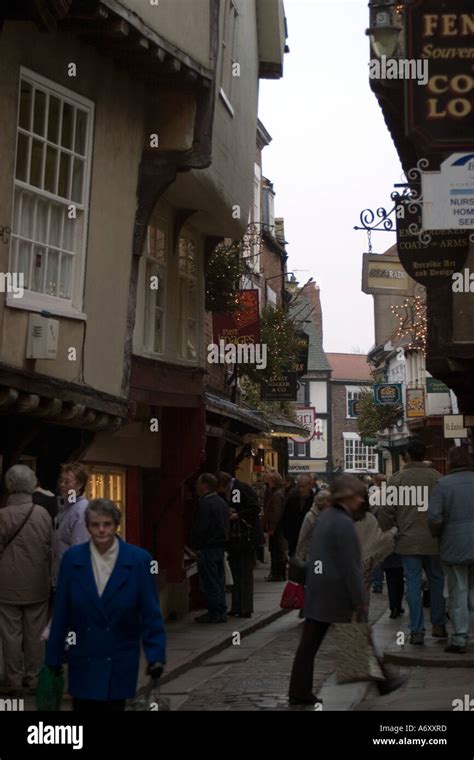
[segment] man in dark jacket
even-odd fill
[[[313,486],[313,478],[308,474],[300,474],[297,479],[297,492],[290,495],[287,500],[282,520],[282,529],[285,537],[288,542],[288,549],[290,558],[294,555],[298,541],[301,528],[305,516],[312,506],[314,497]]]
[[[224,472],[219,472],[218,477],[218,489],[229,505],[231,525],[229,552],[229,563],[233,577],[232,598],[232,606],[228,614],[238,617],[246,617],[250,618],[253,612],[253,572],[260,531],[258,498],[251,486],[239,480]]]
[[[449,595],[450,617],[455,631],[444,651],[455,653],[466,653],[469,636],[469,615],[474,599],[474,472],[470,455],[465,447],[454,447],[449,450],[448,457],[449,474],[439,480],[432,490],[427,518],[432,535],[441,537],[440,550],[441,557],[447,577]]]
[[[229,509],[227,504],[217,493],[217,480],[211,473],[203,473],[197,480],[196,488],[199,497],[199,504],[193,519],[192,540],[193,547],[199,551],[198,567],[201,589],[207,599],[208,607],[208,612],[194,619],[199,623],[221,623],[227,621],[226,612],[227,607],[225,591],[225,575],[224,560],[225,548],[229,538]]]
[[[263,529],[269,536],[269,549],[271,557],[271,568],[270,575],[265,578],[266,581],[274,581],[278,582],[286,580],[286,542],[281,529],[281,522],[284,510],[285,502],[285,494],[283,488],[283,480],[280,474],[276,472],[270,474],[268,479],[269,493],[269,498],[266,503],[263,518]]]

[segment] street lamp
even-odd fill
[[[369,35],[372,49],[379,60],[383,55],[390,59],[395,54],[400,40],[400,36],[403,26],[403,18],[404,0],[373,0],[373,2],[369,2],[370,16],[370,27],[366,30],[366,34]]]

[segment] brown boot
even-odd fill
[[[437,624],[433,624],[432,629],[432,636],[436,638],[448,638],[448,633],[446,627],[442,625]]]

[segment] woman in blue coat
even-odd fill
[[[46,648],[45,664],[57,672],[65,659],[65,648],[67,644],[68,682],[74,711],[119,711],[125,708],[125,700],[136,695],[141,643],[149,664],[146,672],[153,678],[160,678],[165,662],[165,631],[155,584],[155,565],[149,553],[142,549],[126,543],[116,535],[121,516],[120,511],[111,500],[97,499],[90,502],[85,513],[86,524],[91,537],[89,542],[71,547],[64,555],[60,568],[50,633]]]

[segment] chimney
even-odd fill
[[[311,282],[305,286],[302,292],[308,299],[310,303],[312,312],[310,317],[315,325],[316,331],[320,334],[322,342],[323,336],[323,324],[322,309],[320,299],[320,289],[316,282]]]
[[[274,222],[275,226],[275,237],[281,244],[285,244],[286,240],[285,239],[284,218],[275,218]]]

